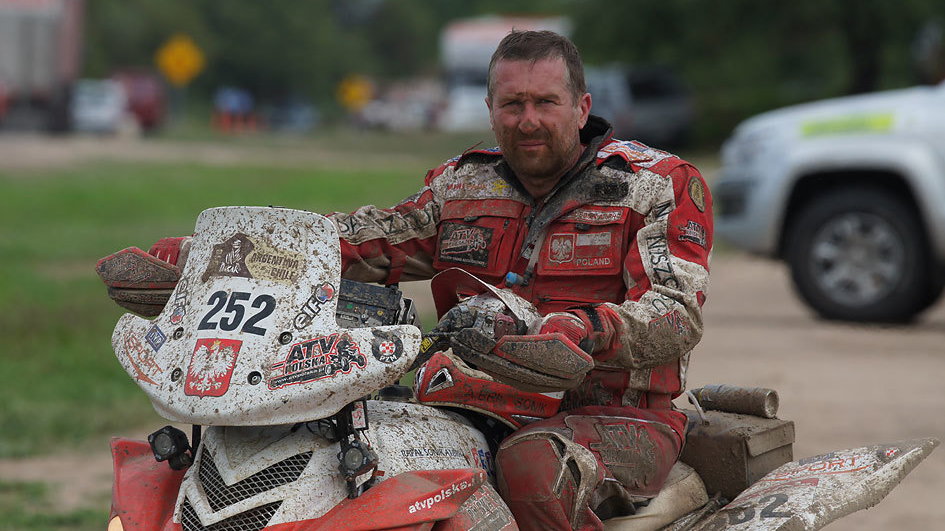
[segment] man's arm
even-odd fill
[[[708,265],[712,242],[712,204],[708,189],[698,170],[687,164],[681,164],[669,171],[645,215],[645,222],[631,241],[624,263],[624,276],[627,287],[626,299],[622,304],[606,303],[546,316],[542,331],[562,331],[576,342],[585,341],[599,365],[640,369],[656,367],[677,359],[693,349],[702,337],[703,325],[701,309],[708,284]]]
[[[342,269],[344,279],[391,284],[404,280],[419,280],[431,278],[435,272],[432,266],[441,207],[430,187],[426,186],[421,191],[389,209],[381,209],[369,204],[349,214],[336,212],[328,216],[335,224],[341,237]]]
[[[615,325],[617,341],[613,352],[613,362],[634,368],[650,368],[670,362],[689,352],[700,340],[703,332],[702,307],[708,285],[709,263],[713,234],[712,200],[704,180],[697,170],[689,165],[681,165],[668,172],[672,185],[673,204],[668,206],[659,200],[646,216],[644,225],[636,234],[624,263],[624,272],[628,289],[626,301],[619,305],[605,304],[621,318]]]

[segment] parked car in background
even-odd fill
[[[658,66],[642,67],[630,67],[622,65],[612,65],[604,67],[587,67],[586,72],[586,81],[592,97],[592,112],[609,120],[614,127],[615,134],[618,138],[638,140],[658,148],[675,148],[684,145],[690,138],[695,115],[692,95],[678,75],[671,68]]]
[[[262,115],[265,126],[268,130],[279,133],[298,134],[306,134],[312,132],[319,123],[320,115],[317,107],[306,98],[299,96],[289,96],[273,103],[262,105]]]
[[[167,99],[165,85],[157,74],[149,70],[123,70],[115,73],[112,78],[120,83],[124,89],[127,100],[127,109],[135,118],[141,130],[147,132],[151,132],[161,127],[165,120],[167,109]]]
[[[788,262],[797,293],[824,318],[858,321],[894,322],[910,320],[938,299],[945,284],[945,83],[827,100],[766,112],[741,123],[723,146],[721,175],[714,187],[717,235],[738,248]]]
[[[72,123],[75,130],[80,132],[104,134],[115,134],[128,124],[129,119],[134,120],[128,115],[126,94],[121,82],[109,79],[82,79],[76,82],[72,95],[71,112]]]

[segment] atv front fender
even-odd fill
[[[109,520],[109,529],[181,531],[182,525],[172,522],[177,498],[185,470],[174,471],[165,463],[156,461],[148,443],[143,441],[120,438],[114,438],[110,441],[113,459],[114,475],[111,510]],[[115,522],[116,517],[120,520],[120,525]]]

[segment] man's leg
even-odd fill
[[[593,509],[599,509],[608,517],[617,506],[632,510],[632,503],[656,496],[681,451],[682,439],[677,430],[682,430],[681,414],[667,410],[643,410],[635,408],[584,407],[527,426],[503,441],[497,455],[499,490],[522,529],[600,529],[601,521]]]

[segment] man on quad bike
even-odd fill
[[[522,529],[600,529],[602,519],[629,513],[658,493],[683,446],[686,418],[670,402],[684,390],[689,354],[700,339],[713,229],[712,200],[698,169],[676,156],[634,142],[614,139],[608,122],[590,114],[592,98],[587,92],[580,53],[568,39],[549,31],[513,31],[501,41],[490,62],[486,103],[498,148],[469,150],[427,173],[422,190],[389,210],[366,206],[350,214],[336,213],[331,216],[340,234],[344,278],[391,285],[403,280],[429,279],[438,272],[457,267],[487,282],[506,297],[520,298],[542,316],[532,323],[520,323],[472,296],[445,313],[434,331],[452,336],[452,350],[435,355],[427,364],[455,364],[487,385],[498,381],[521,392],[518,402],[549,400],[543,393],[566,391],[556,414],[542,414],[501,441],[496,457],[498,488]],[[173,264],[186,255],[186,239],[165,239],[150,253]],[[424,402],[429,389],[418,389],[418,398]]]
[[[496,459],[500,491],[521,527],[541,529],[599,529],[602,518],[632,511],[633,505],[658,493],[684,442],[685,416],[672,408],[671,400],[683,390],[689,354],[702,335],[701,306],[705,299],[712,238],[712,201],[698,169],[673,155],[637,143],[615,140],[607,122],[590,114],[592,96],[586,92],[581,56],[570,40],[551,32],[515,31],[504,38],[493,55],[489,69],[487,107],[499,148],[469,151],[428,172],[423,190],[389,210],[366,206],[353,213],[332,215],[341,234],[345,278],[389,284],[428,277],[455,266],[533,303],[544,317],[530,332],[559,347],[552,333],[564,333],[578,360],[584,348],[594,361],[589,372],[555,375],[567,392],[559,414],[519,429],[501,443]],[[519,370],[509,372],[487,360],[513,357],[495,351],[496,337],[491,341],[471,341],[452,350],[498,379],[528,390],[551,390],[539,363],[520,360]],[[474,324],[475,318],[462,319],[462,304],[441,319],[440,331]]]

